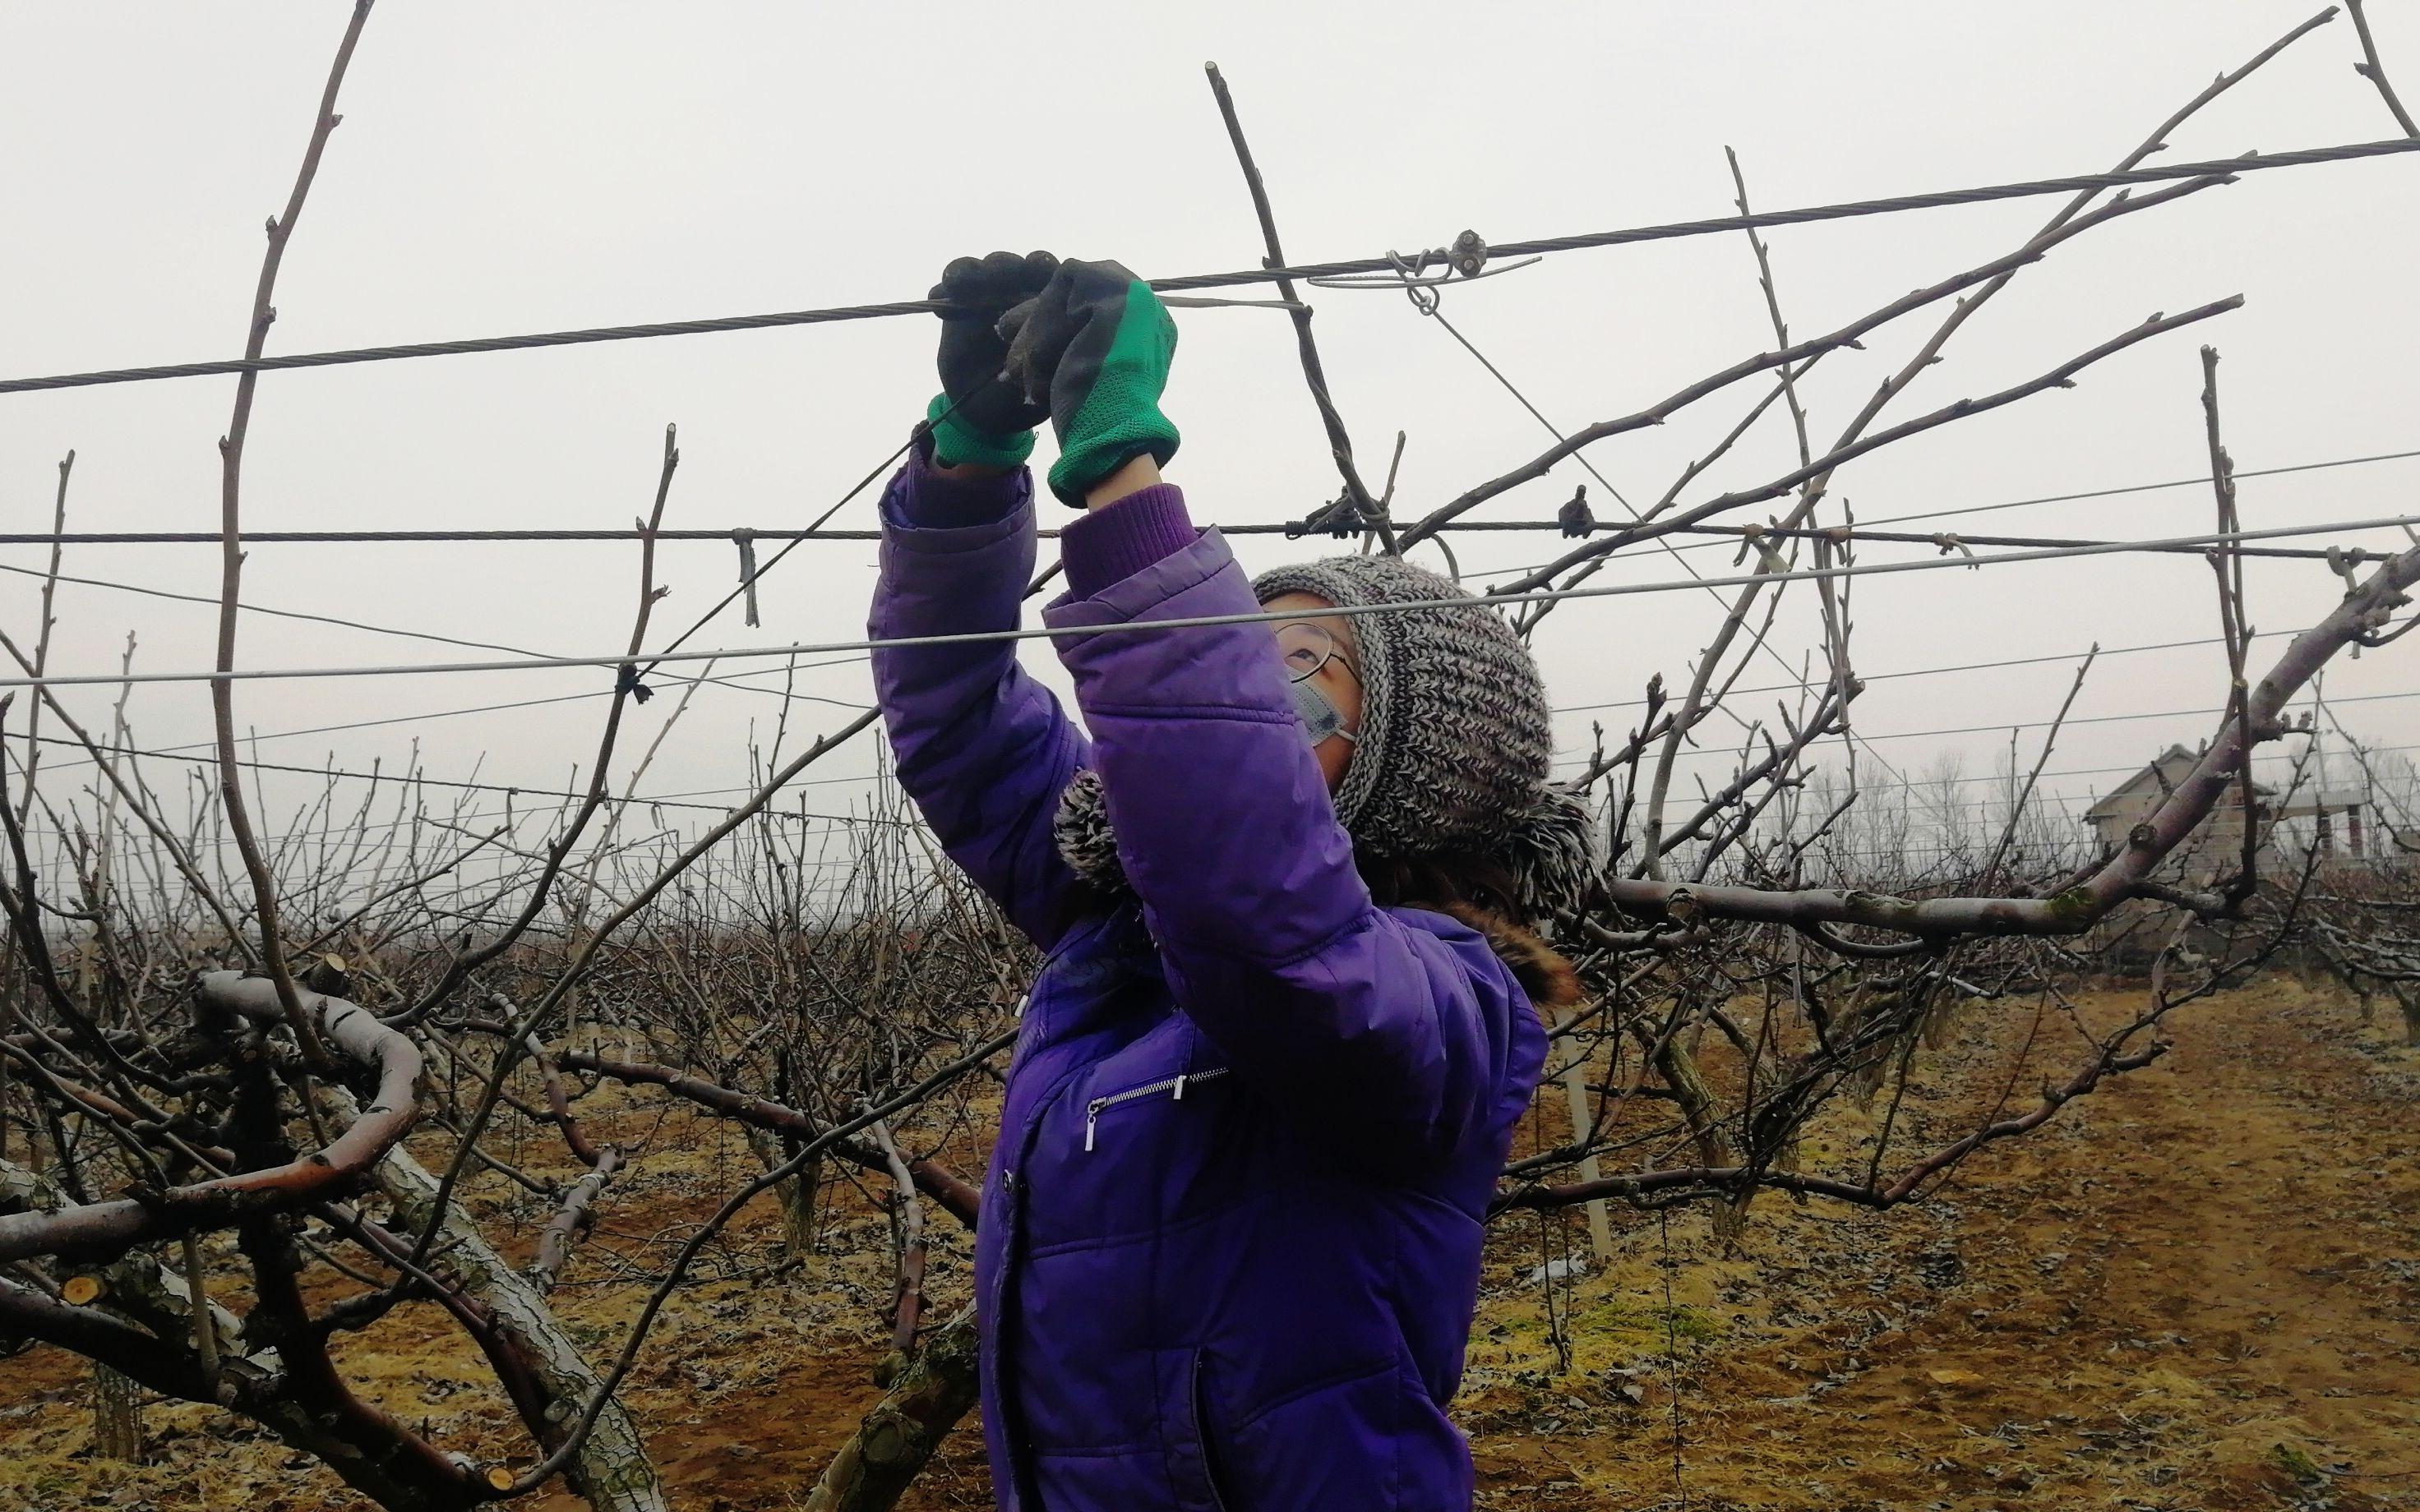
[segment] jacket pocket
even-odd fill
[[[1161,1428],[1170,1479],[1175,1494],[1175,1505],[1187,1512],[1242,1512],[1239,1506],[1223,1496],[1218,1458],[1210,1434],[1205,1404],[1203,1350],[1198,1349],[1165,1351],[1161,1357]]]
[[[1162,1099],[1182,1103],[1193,1087],[1229,1075],[1229,1068],[1221,1066],[1187,1072],[1092,1099],[1087,1104],[1083,1148],[1087,1151],[1095,1150],[1105,1118],[1140,1102]]]

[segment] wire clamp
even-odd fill
[[[1373,522],[1357,508],[1349,491],[1342,491],[1336,499],[1313,511],[1304,518],[1287,522],[1283,531],[1288,539],[1297,539],[1310,534],[1325,533],[1339,539],[1345,539],[1357,532],[1371,528]]]
[[[1466,279],[1479,277],[1485,266],[1489,254],[1487,243],[1474,229],[1465,229],[1456,239],[1450,250],[1449,260],[1454,271]]]

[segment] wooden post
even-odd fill
[[[1568,1057],[1561,1076],[1575,1142],[1585,1139],[1591,1125],[1584,1065],[1570,1036],[1556,1040],[1552,1053]],[[1614,1252],[1606,1200],[1597,1198],[1585,1204],[1592,1254],[1600,1265],[1609,1262]],[[1581,1181],[1592,1183],[1601,1179],[1600,1163],[1592,1151],[1583,1157],[1578,1167]]]

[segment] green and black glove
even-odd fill
[[[1136,457],[1146,454],[1164,465],[1179,447],[1179,433],[1158,409],[1176,346],[1175,325],[1152,289],[1117,262],[1063,261],[1036,297],[1005,313],[997,329],[1009,339],[1004,371],[1009,384],[1025,402],[1045,404],[1060,443],[1061,456],[1048,472],[1048,484],[1063,503],[1081,508],[1087,491]]]
[[[929,297],[954,307],[940,314],[943,326],[937,359],[943,390],[928,408],[935,460],[942,465],[971,464],[1007,469],[1024,464],[1034,444],[1033,428],[1049,413],[1047,403],[1029,401],[1016,385],[1001,378],[1009,344],[998,327],[1004,313],[1043,292],[1061,264],[1047,251],[1023,255],[997,251],[979,260],[969,255],[950,262]]]

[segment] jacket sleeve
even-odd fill
[[[1322,1142],[1393,1168],[1440,1158],[1501,1125],[1526,1103],[1544,1037],[1524,994],[1478,934],[1439,917],[1435,930],[1373,904],[1296,716],[1266,624],[1099,632],[1102,625],[1256,611],[1249,580],[1214,531],[1086,599],[1063,598],[1045,613],[1053,630],[1097,632],[1056,638],[1091,732],[1120,853],[1179,1001],[1249,1086],[1315,1129]]]
[[[1087,757],[1087,744],[1050,692],[1017,665],[1016,642],[1002,640],[876,650],[873,673],[900,781],[951,856],[1028,936],[1047,950],[1081,910],[1085,887],[1056,852],[1050,828],[1061,793]],[[1036,555],[1031,474],[1022,471],[1000,480],[994,518],[966,508],[962,489],[946,516],[917,498],[923,465],[912,459],[885,491],[879,575],[868,625],[874,640],[1016,628]],[[928,526],[937,516],[971,522]]]

